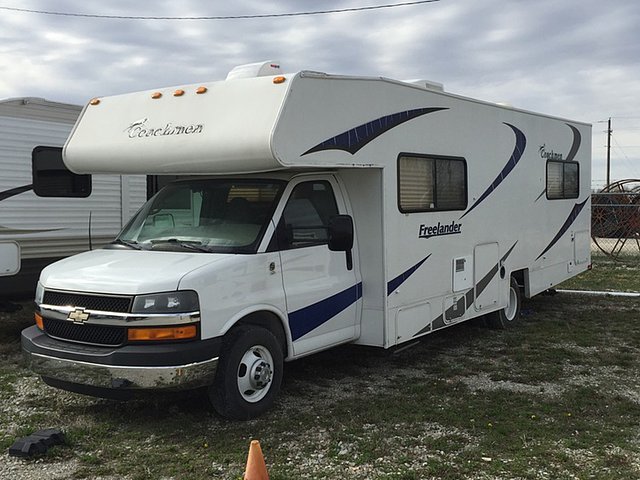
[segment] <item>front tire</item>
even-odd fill
[[[238,327],[229,332],[224,341],[214,383],[208,390],[209,398],[214,409],[223,417],[240,420],[247,420],[259,416],[271,407],[280,388],[283,369],[283,358],[282,347],[274,335],[268,330],[259,326],[247,325]]]
[[[519,323],[521,307],[521,294],[520,289],[515,278],[511,277],[510,282],[508,303],[506,307],[502,309],[487,315],[486,320],[489,327],[499,329],[505,329],[514,327],[515,325]]]

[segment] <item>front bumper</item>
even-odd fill
[[[83,393],[80,389],[72,386],[85,386],[92,389],[131,390],[153,389],[158,390],[180,390],[196,388],[212,384],[215,376],[221,344],[221,338],[182,343],[143,345],[129,345],[121,347],[106,347],[82,345],[50,338],[36,327],[32,326],[22,331],[21,339],[24,356],[30,368],[47,380],[53,378],[52,384]]]

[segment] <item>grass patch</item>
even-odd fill
[[[334,349],[286,365],[284,389],[274,409],[262,418],[247,422],[228,422],[212,414],[202,392],[152,396],[122,403],[90,398],[52,389],[24,369],[19,358],[18,327],[3,335],[0,355],[0,445],[5,451],[14,439],[45,427],[60,427],[66,432],[68,445],[57,447],[40,461],[51,464],[74,464],[73,478],[118,477],[137,478],[241,479],[250,439],[260,439],[272,480],[308,478],[321,479],[364,478],[376,479],[569,478],[640,478],[640,322],[636,322],[640,300],[560,294],[535,298],[525,303],[520,328],[504,331],[488,330],[479,321],[455,326],[429,336],[415,346],[397,354],[350,346]],[[31,325],[30,313],[27,308],[13,324]]]
[[[592,258],[592,269],[574,277],[562,283],[558,288],[567,289],[605,291],[640,292],[640,256],[625,258],[621,258],[617,260],[603,255],[594,255]]]

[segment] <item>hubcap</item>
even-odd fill
[[[250,380],[250,385],[256,389],[260,389],[265,388],[270,381],[272,373],[270,365],[263,361],[258,361],[260,362],[255,362],[251,369]]]
[[[238,367],[237,382],[238,388],[241,395],[247,402],[253,403],[257,402],[266,396],[270,388],[271,382],[273,375],[273,358],[266,346],[256,345],[247,350],[242,357]]]

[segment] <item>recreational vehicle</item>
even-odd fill
[[[87,250],[92,246],[99,247],[111,240],[146,199],[146,180],[144,176],[106,175],[102,176],[72,175],[64,168],[61,155],[62,147],[82,109],[80,106],[48,101],[41,98],[26,97],[0,101],[0,238],[0,298],[11,298],[24,295],[33,295],[40,271],[44,266],[58,259]],[[43,182],[33,181],[32,166],[37,180],[39,174]],[[34,156],[39,158],[40,162],[34,162]]]
[[[22,331],[22,347],[32,367],[49,385],[87,394],[126,396],[139,389],[177,389],[205,387],[216,411],[230,418],[251,418],[271,406],[282,379],[283,363],[347,342],[390,349],[475,317],[484,316],[496,326],[507,327],[518,322],[521,298],[534,296],[587,269],[590,264],[590,125],[453,95],[430,82],[406,82],[383,78],[343,76],[307,71],[283,75],[274,63],[241,67],[223,81],[99,98],[89,101],[64,147],[64,162],[77,174],[170,174],[188,176],[164,187],[142,207],[110,245],[56,262],[42,271],[36,294],[36,325]]]

